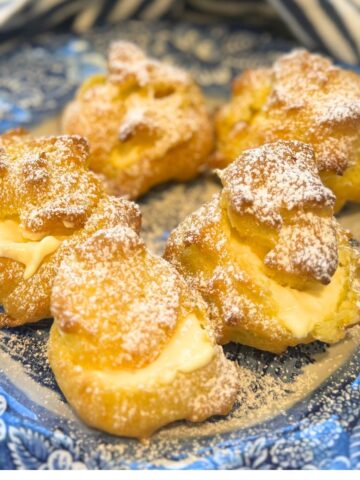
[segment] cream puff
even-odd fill
[[[232,164],[219,173],[223,186],[221,193],[189,217],[170,235],[166,249],[165,256],[187,280],[191,287],[199,291],[208,304],[211,325],[215,332],[219,343],[237,342],[279,354],[288,347],[317,340],[333,343],[344,337],[346,328],[359,321],[359,254],[350,244],[348,235],[333,218],[334,195],[321,181],[313,150],[310,146],[299,142],[278,141],[255,149],[247,150]]]
[[[322,181],[336,194],[336,210],[340,209],[346,201],[360,202],[360,76],[355,72],[336,66],[328,58],[302,50],[296,50],[279,58],[271,68],[263,68],[246,71],[235,79],[231,101],[222,107],[216,117],[217,151],[213,159],[213,166],[223,168],[237,158],[243,150],[279,140],[296,140],[311,144],[314,150],[316,162]]]
[[[230,411],[235,401],[238,387],[238,378],[235,365],[226,359],[223,352],[207,329],[206,307],[196,292],[192,292],[174,268],[164,260],[150,253],[134,230],[122,225],[111,228],[105,228],[95,233],[82,244],[75,247],[73,253],[62,262],[53,286],[51,308],[54,319],[49,342],[49,361],[62,392],[84,422],[91,426],[116,435],[145,438],[166,424],[183,419],[199,423],[212,415],[225,415]]]
[[[87,138],[90,144],[90,167],[101,175],[109,193],[136,198],[148,191],[151,187],[172,180],[186,181],[194,177],[203,170],[213,146],[213,128],[201,90],[186,72],[178,68],[148,57],[136,45],[123,41],[117,41],[110,46],[108,60],[108,71],[106,75],[97,75],[87,80],[79,90],[75,98],[66,108],[63,118],[63,129],[65,133],[82,135]]]

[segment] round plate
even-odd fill
[[[214,417],[201,424],[179,422],[162,429],[147,442],[114,437],[86,427],[74,414],[59,390],[47,361],[46,349],[50,319],[37,324],[0,331],[0,468],[51,469],[94,469],[127,468],[189,469],[240,468],[253,469],[294,468],[353,469],[360,468],[360,328],[355,327],[349,331],[345,340],[331,347],[319,342],[290,349],[280,356],[233,344],[225,346],[226,356],[237,363],[242,385],[234,411],[226,418]],[[270,64],[278,54],[293,48],[292,44],[272,38],[269,34],[231,29],[222,25],[200,28],[189,25],[127,23],[116,28],[97,31],[80,39],[73,36],[43,36],[20,48],[14,42],[0,58],[0,132],[18,126],[34,127],[35,132],[57,133],[58,129],[58,113],[84,78],[105,68],[104,54],[109,41],[116,38],[125,38],[135,41],[155,56],[177,63],[191,71],[210,99],[216,102],[228,95],[231,78],[244,68]],[[168,234],[186,215],[211,198],[220,189],[217,181],[209,174],[190,183],[166,185],[156,189],[140,201],[143,213],[143,236],[151,249],[161,253]],[[339,218],[347,227],[358,228],[359,210],[350,206]]]

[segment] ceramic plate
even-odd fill
[[[113,437],[88,428],[78,420],[60,392],[47,362],[46,347],[51,319],[37,324],[0,332],[0,469],[113,469],[117,468],[180,469],[276,469],[314,468],[329,469],[355,469],[360,467],[360,328],[350,330],[345,340],[332,347],[319,342],[309,345],[296,347],[279,356],[232,344],[225,347],[226,355],[239,365],[242,386],[234,411],[226,418],[212,418],[201,424],[179,422],[161,430],[148,442]],[[105,68],[104,54],[110,39],[125,38],[135,41],[155,56],[174,62],[190,70],[204,89],[211,103],[216,103],[228,96],[230,79],[244,68],[270,64],[279,54],[290,49],[295,45],[274,38],[267,34],[227,28],[221,25],[203,28],[180,24],[175,27],[164,24],[147,25],[131,22],[110,30],[100,30],[81,38],[70,36],[42,36],[25,45],[15,43],[5,46],[0,56],[0,131],[22,125],[39,133],[59,133],[59,113],[81,82],[88,76]],[[172,184],[156,189],[140,201],[143,213],[143,235],[150,248],[160,254],[169,231],[190,212],[209,199],[220,187],[210,174],[188,184]],[[358,208],[349,206],[339,219],[360,238]]]

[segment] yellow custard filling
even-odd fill
[[[96,371],[96,373],[91,370],[91,375],[95,375],[100,379],[106,380],[106,384],[117,389],[119,385],[125,389],[136,390],[143,387],[149,387],[157,385],[171,384],[179,373],[191,373],[204,367],[211,362],[216,352],[216,347],[213,343],[208,334],[201,326],[198,319],[194,314],[190,314],[186,318],[175,332],[173,337],[156,360],[152,363],[140,369],[128,370],[114,370]],[[59,336],[58,339],[62,337],[67,349],[74,341],[74,345],[78,345],[76,338],[64,334],[54,326]],[[86,366],[84,369],[86,373]]]
[[[305,339],[313,330],[316,324],[322,323],[335,314],[339,305],[344,298],[344,291],[346,290],[347,278],[347,272],[346,267],[339,265],[331,281],[328,285],[312,284],[307,288],[300,290],[279,284],[273,279],[266,275],[264,266],[261,260],[253,251],[250,246],[241,243],[232,237],[230,241],[233,254],[241,268],[249,274],[263,290],[265,295],[271,299],[274,304],[278,307],[277,317],[281,324],[292,333],[294,337],[301,339]]]
[[[25,266],[24,275],[24,279],[30,278],[38,269],[46,256],[55,252],[60,245],[61,241],[55,237],[44,234],[39,234],[27,231],[22,228],[19,223],[13,220],[4,220],[0,222],[0,257],[4,257],[21,263]]]

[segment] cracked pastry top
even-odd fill
[[[0,326],[14,326],[39,320],[50,316],[50,296],[52,283],[61,260],[68,254],[75,245],[102,226],[123,223],[139,228],[140,214],[138,207],[125,200],[107,196],[94,173],[88,171],[88,143],[79,136],[57,136],[33,138],[24,131],[16,130],[0,136],[0,301],[5,311],[0,316]]]
[[[52,312],[54,319],[49,342],[49,359],[59,385],[69,402],[82,419],[89,425],[116,435],[145,438],[164,425],[182,419],[199,422],[212,415],[223,415],[229,412],[235,402],[238,386],[236,367],[229,361],[206,328],[206,308],[200,296],[190,290],[186,283],[171,265],[161,258],[150,253],[134,230],[123,225],[100,230],[74,249],[73,254],[64,260],[55,281],[52,296]]]
[[[235,79],[231,101],[220,109],[216,119],[217,151],[213,159],[213,165],[222,168],[229,164],[244,150],[279,140],[296,140],[311,144],[314,150],[316,163],[323,181],[336,195],[336,211],[347,201],[360,202],[360,77],[357,73],[335,66],[329,59],[305,50],[296,50],[279,58],[271,68],[263,68],[246,71]]]
[[[220,343],[234,341],[277,353],[293,345],[310,342],[316,339],[331,343],[343,338],[346,327],[359,321],[359,255],[350,244],[348,235],[333,218],[334,194],[322,184],[312,148],[300,142],[279,141],[244,152],[235,162],[219,173],[223,186],[222,192],[180,224],[170,235],[164,256],[186,277],[189,284],[201,293],[208,305],[211,323]]]
[[[201,91],[188,74],[183,70],[148,57],[136,45],[123,41],[118,41],[110,45],[108,60],[108,71],[106,75],[97,75],[87,80],[79,90],[74,101],[69,104],[63,116],[63,128],[66,133],[79,134],[87,138],[90,144],[90,168],[101,174],[110,193],[136,198],[148,191],[151,187],[170,180],[188,180],[196,176],[204,167],[213,146],[213,129]]]

